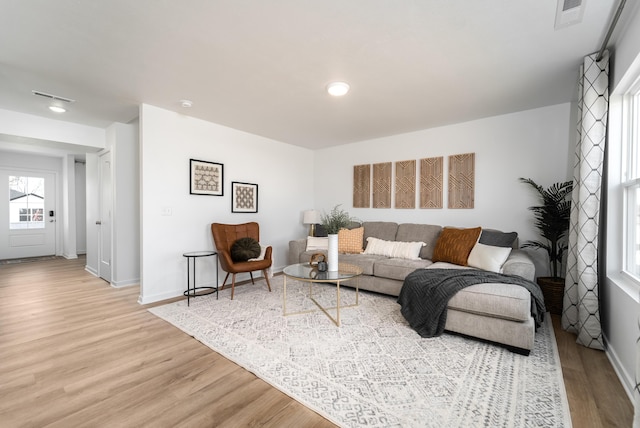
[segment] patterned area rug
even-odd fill
[[[283,276],[276,276],[271,282],[273,292],[269,293],[263,280],[237,288],[232,302],[229,289],[221,291],[219,301],[212,295],[192,299],[190,308],[184,300],[148,310],[167,321],[338,425],[345,427],[571,427],[571,422],[556,344],[550,319],[536,334],[534,351],[527,357],[515,354],[500,347],[449,334],[437,338],[423,339],[409,327],[401,314],[395,298],[366,292],[360,292],[359,306],[340,310],[342,325],[339,329],[321,312],[282,316]],[[306,295],[309,289],[307,285],[287,279],[287,313],[316,308]],[[317,283],[314,288],[315,299],[327,306],[335,305],[335,286]],[[355,290],[341,287],[342,304],[354,304]]]

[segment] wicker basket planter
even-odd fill
[[[563,299],[565,282],[565,278],[543,277],[538,277],[537,282],[543,292],[546,309],[553,314],[561,315],[563,307]]]

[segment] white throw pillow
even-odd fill
[[[367,245],[364,254],[379,255],[395,258],[399,258],[416,260],[420,259],[419,255],[422,247],[427,245],[423,242],[413,242],[391,241],[387,241],[372,237],[367,237]]]
[[[328,237],[314,237],[309,236],[307,239],[306,251],[319,250],[328,250]]]
[[[469,255],[467,262],[467,265],[481,269],[498,273],[502,272],[503,265],[509,256],[512,248],[489,246],[478,242],[472,249]]]

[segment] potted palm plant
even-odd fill
[[[562,312],[562,299],[564,291],[564,280],[562,272],[562,266],[563,258],[568,247],[568,239],[571,205],[571,195],[573,188],[573,181],[553,183],[546,189],[536,183],[531,179],[520,178],[520,181],[531,186],[537,193],[542,205],[528,207],[534,214],[534,222],[544,240],[526,241],[521,247],[526,248],[544,249],[547,253],[551,269],[551,277],[539,277],[537,281],[543,292],[547,309],[558,314]]]

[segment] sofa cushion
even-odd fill
[[[506,247],[513,248],[518,236],[517,232],[513,232],[507,233],[496,230],[488,229],[483,229],[479,239],[480,244],[501,247]]]
[[[319,250],[327,250],[328,248],[328,238],[326,237],[314,237],[308,236],[307,239],[306,247],[306,251]]]
[[[368,237],[373,237],[389,241],[393,241],[396,240],[396,235],[398,227],[398,224],[393,222],[363,222],[364,229],[364,233],[363,237],[365,242]]]
[[[385,278],[403,281],[409,274],[417,269],[422,269],[427,267],[433,263],[429,260],[422,259],[414,260],[395,258],[385,258],[375,262],[374,269],[374,276],[381,278]]]
[[[501,273],[504,264],[511,252],[511,247],[505,247],[485,245],[479,242],[473,247],[470,253],[467,262],[468,265],[477,268],[498,273]]]
[[[407,223],[403,223],[398,226],[397,234],[395,240],[398,241],[423,241],[426,245],[421,249],[420,256],[421,258],[431,260],[433,257],[433,253],[438,238],[442,230],[442,226],[437,225],[419,224]]]
[[[457,293],[449,300],[448,308],[476,314],[484,315],[497,318],[519,321],[525,321],[531,318],[531,296],[529,291],[525,288],[517,285],[497,283],[487,283],[485,284],[478,284],[465,288]]]
[[[478,240],[481,231],[480,227],[464,229],[460,229],[451,227],[445,227],[438,238],[433,254],[432,262],[442,261],[456,264],[466,266],[468,257],[473,247]]]
[[[364,227],[359,227],[354,229],[343,229],[339,230],[338,235],[338,253],[362,253],[363,249],[363,239]]]
[[[363,270],[363,275],[367,275],[374,276],[374,266],[378,261],[387,259],[383,256],[374,255],[358,254],[339,254],[339,263],[346,263],[355,265],[359,267]]]
[[[413,242],[391,241],[382,240],[374,237],[368,237],[366,247],[364,253],[366,254],[383,255],[383,256],[416,260],[421,258],[419,257],[421,249],[425,244],[424,242]]]
[[[509,275],[516,275],[522,277],[531,281],[535,281],[535,271],[536,273],[535,265],[528,254],[523,250],[512,250],[507,260],[503,266],[503,273]]]

